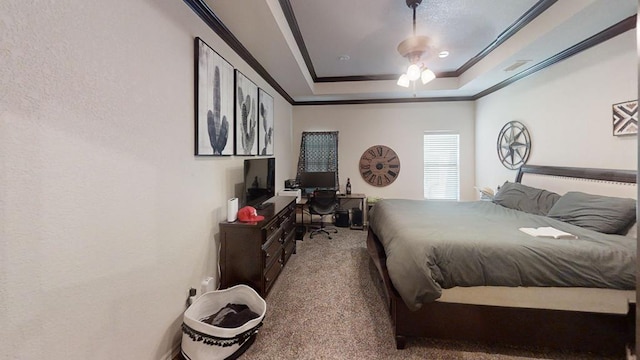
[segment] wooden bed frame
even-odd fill
[[[635,306],[630,306],[627,315],[621,315],[572,311],[451,303],[437,301],[425,304],[417,311],[409,310],[391,282],[386,265],[386,256],[382,245],[376,235],[369,229],[367,240],[368,251],[382,279],[387,304],[391,317],[397,349],[404,349],[407,337],[423,337],[487,342],[532,347],[579,350],[604,354],[625,354],[625,347],[634,342],[635,322]],[[521,168],[516,178],[519,183],[524,173],[532,173],[574,178],[593,179],[626,183],[636,183],[636,172],[624,170],[608,170],[527,165]]]

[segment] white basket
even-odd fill
[[[234,359],[243,353],[253,342],[266,312],[266,303],[255,290],[245,285],[237,285],[227,289],[208,292],[197,298],[185,312],[183,317],[181,351],[186,360],[197,360]],[[224,328],[211,325],[200,320],[215,314],[229,303],[244,304],[252,311],[260,316],[236,328]]]

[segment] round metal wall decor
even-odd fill
[[[526,163],[530,154],[531,142],[529,133],[526,127],[518,121],[511,121],[503,126],[498,136],[497,145],[497,151],[499,159],[504,166],[509,169],[517,169]]]
[[[359,170],[362,177],[366,182],[374,186],[381,187],[387,186],[395,181],[400,171],[400,160],[394,150],[384,145],[375,145],[365,150],[360,159],[359,164]]]

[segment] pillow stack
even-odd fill
[[[512,183],[507,181],[502,186],[494,197],[493,202],[506,207],[537,215],[546,215],[552,207],[561,196],[556,193],[523,185],[519,183]]]
[[[632,199],[612,197],[588,194],[580,192],[568,192],[559,199],[550,210],[547,215],[552,218],[575,225],[603,233],[610,234],[626,234],[629,229],[636,221],[636,201]]]
[[[562,196],[556,193],[531,187],[517,183],[505,182],[494,197],[493,202],[505,207],[533,214],[545,216],[584,228],[607,234],[616,234],[625,235],[636,222],[636,199],[612,197],[576,192],[569,192]]]

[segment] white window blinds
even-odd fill
[[[424,198],[438,200],[459,200],[459,134],[436,132],[424,133]]]

